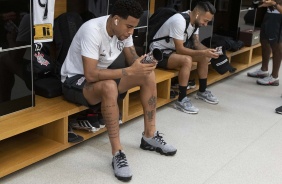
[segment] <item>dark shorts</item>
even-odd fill
[[[62,86],[62,90],[64,98],[68,101],[74,103],[86,106],[93,109],[98,109],[99,106],[100,108],[100,103],[93,105],[89,104],[85,98],[83,94],[83,89],[86,82],[84,75],[76,75],[72,77],[66,79]],[[119,94],[118,99],[124,99],[127,93],[126,91],[125,93]],[[118,85],[120,81],[120,79],[116,79],[115,81],[117,84]]]
[[[163,60],[158,62],[157,68],[169,69],[167,67],[168,60],[171,55],[171,54],[175,52],[175,50],[169,49],[164,49],[162,50],[163,54]],[[191,40],[187,40],[189,41],[185,42],[184,46],[187,48],[194,49],[194,48],[193,44]]]
[[[167,68],[167,66],[168,60],[172,53],[176,51],[172,50],[163,50],[163,60],[158,62],[157,67],[158,68],[168,69]]]
[[[270,44],[275,43],[281,43],[282,41],[282,14],[266,13],[264,17],[263,22],[261,26],[260,37],[261,40],[268,40]]]

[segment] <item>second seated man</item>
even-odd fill
[[[209,49],[199,42],[199,27],[206,26],[212,20],[216,10],[214,6],[210,2],[204,1],[199,1],[193,10],[184,12],[189,15],[190,19],[189,25],[187,27],[187,34],[185,33],[186,23],[186,19],[179,12],[169,18],[160,28],[156,33],[153,40],[163,37],[168,36],[171,38],[157,41],[153,41],[150,45],[150,50],[157,48],[163,50],[163,60],[159,62],[157,67],[168,69],[175,69],[179,70],[178,80],[179,82],[179,95],[178,99],[175,103],[175,108],[186,113],[190,113],[193,114],[198,113],[199,109],[192,105],[191,99],[187,97],[186,92],[192,65],[192,61],[197,63],[197,71],[199,79],[199,90],[195,97],[211,104],[218,104],[219,100],[211,91],[207,90],[207,85],[208,67],[210,59],[219,57],[215,49]],[[188,44],[191,36],[192,44]]]

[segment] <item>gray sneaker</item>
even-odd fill
[[[119,150],[120,151],[116,152],[112,160],[112,168],[113,166],[115,176],[120,180],[124,181],[128,181],[131,180],[132,176],[132,174],[130,168],[129,168],[127,160],[125,155],[123,151]]]
[[[273,78],[270,74],[270,76],[265,77],[257,80],[257,84],[263,85],[274,86],[279,86],[279,78]]]
[[[147,138],[144,136],[144,132],[141,141],[140,148],[144,150],[155,151],[161,154],[162,155],[171,156],[176,154],[177,150],[177,149],[173,147],[174,146],[168,144],[164,141],[162,136],[161,135],[157,130],[154,135],[155,136],[151,138]]]
[[[194,114],[198,113],[199,109],[194,106],[193,105],[191,102],[191,100],[187,97],[186,97],[181,100],[183,101],[178,101],[178,100],[175,102],[174,107],[179,110],[189,114]]]
[[[251,77],[262,78],[269,76],[269,72],[267,71],[262,71],[261,69],[257,69],[259,70],[256,70],[252,72],[248,72],[247,75],[247,76]]]
[[[206,89],[206,91],[204,92],[200,92],[198,91],[195,97],[197,98],[195,99],[200,99],[212,104],[218,104],[219,102],[219,100],[211,93],[212,92]]]

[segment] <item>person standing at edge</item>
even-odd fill
[[[216,10],[214,6],[209,1],[199,1],[192,11],[188,10],[186,13],[190,16],[190,22],[187,29],[187,34],[184,33],[185,29],[186,21],[182,15],[178,13],[169,18],[160,28],[156,33],[153,39],[157,39],[166,36],[172,37],[168,40],[163,40],[155,41],[150,44],[150,50],[157,48],[162,49],[164,53],[162,61],[158,63],[158,67],[166,69],[175,69],[179,70],[178,80],[179,82],[179,95],[178,99],[175,103],[175,108],[186,113],[190,113],[193,114],[198,113],[199,109],[192,105],[191,100],[187,97],[186,92],[192,65],[192,61],[197,62],[197,71],[199,78],[199,90],[196,95],[196,98],[200,99],[212,104],[218,104],[219,100],[207,88],[207,83],[208,67],[210,59],[219,57],[215,49],[206,48],[199,40],[199,32],[198,27],[205,26],[212,20]],[[192,38],[192,44],[186,44],[191,36]]]
[[[258,7],[272,7],[276,9],[278,11],[279,11],[280,14],[282,14],[282,1],[280,0],[264,0],[262,4]],[[282,106],[278,107],[275,110],[276,113],[281,114],[282,114]]]
[[[252,72],[248,72],[247,75],[250,77],[255,77],[260,79],[257,79],[257,84],[268,86],[279,86],[279,76],[278,76],[282,58],[282,16],[279,11],[274,7],[281,7],[276,2],[272,1],[263,1],[263,4],[260,5],[260,7],[268,7],[267,13],[265,15],[261,27],[260,34],[260,38],[262,53],[262,63],[261,68]],[[272,60],[273,62],[271,75],[269,74],[268,69],[269,61],[272,52]],[[273,2],[273,5],[269,5],[272,4]]]
[[[63,93],[66,100],[91,107],[92,106],[101,103],[101,110],[107,128],[113,156],[112,165],[115,175],[119,180],[128,181],[133,177],[126,157],[120,142],[119,125],[119,111],[117,99],[125,97],[127,90],[136,86],[140,86],[140,98],[144,113],[144,131],[142,135],[140,147],[145,150],[154,150],[165,155],[174,155],[177,151],[174,147],[166,143],[160,133],[156,129],[156,114],[157,94],[154,69],[157,63],[145,64],[140,62],[145,56],[138,56],[133,45],[132,35],[135,27],[137,26],[143,11],[139,3],[133,0],[119,0],[114,4],[113,13],[110,15],[92,19],[82,25],[76,34],[72,42],[61,70],[61,79],[63,83]],[[112,69],[108,68],[115,60],[119,56],[122,51],[129,66],[128,67],[117,69]]]

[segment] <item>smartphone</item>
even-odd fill
[[[220,55],[223,55],[222,48],[222,46],[218,47],[215,48],[216,52],[214,52]]]
[[[146,54],[145,58],[140,62],[144,63],[153,63],[155,59],[153,56],[152,52],[148,52],[150,53]]]
[[[155,63],[162,60],[163,58],[163,54],[161,50],[159,49],[154,49],[153,51],[149,52],[146,56],[141,62],[144,63]]]

